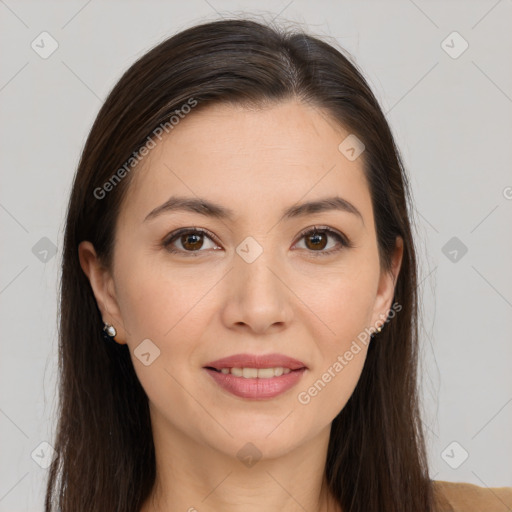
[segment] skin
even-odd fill
[[[370,193],[363,171],[363,155],[351,162],[337,148],[349,132],[316,108],[291,100],[265,108],[249,109],[231,105],[214,105],[188,115],[146,158],[143,166],[136,170],[118,219],[112,269],[103,268],[90,241],[79,244],[80,264],[89,279],[104,320],[117,328],[116,342],[128,344],[137,375],[148,396],[157,461],[157,485],[140,512],[185,511],[258,512],[262,510],[280,510],[284,512],[338,510],[327,491],[323,475],[331,423],[347,403],[360,377],[367,351],[366,346],[305,406],[296,397],[319,379],[365,328],[381,325],[390,310],[402,257],[402,240],[398,238],[391,272],[385,272],[380,266]],[[261,354],[276,352],[300,359],[308,368],[297,386],[277,397],[259,401],[235,397],[219,387],[202,367],[216,359],[241,352]],[[234,220],[222,220],[191,212],[168,212],[144,222],[148,213],[174,195],[198,196],[235,210]],[[334,210],[278,221],[285,207],[338,194],[358,208],[363,218],[348,212]],[[177,237],[172,245],[181,254],[172,254],[162,244],[175,229],[196,227],[210,230],[219,241],[204,236],[187,250]],[[303,229],[315,226],[326,226],[345,234],[355,247],[347,248],[330,235],[317,248],[300,235]],[[250,264],[234,251],[247,236],[254,237],[264,252]],[[147,338],[160,350],[160,355],[147,367],[132,352]],[[236,453],[250,441],[262,456],[251,468],[241,463]],[[340,251],[322,256],[317,253],[339,247]]]

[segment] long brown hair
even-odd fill
[[[257,106],[293,98],[323,108],[333,119],[358,137],[365,145],[365,173],[370,189],[382,269],[389,270],[397,235],[404,239],[403,263],[396,283],[394,300],[403,308],[370,345],[362,374],[351,398],[332,423],[325,471],[330,489],[345,512],[431,512],[433,499],[419,408],[417,382],[418,333],[417,320],[417,272],[415,250],[411,230],[411,194],[401,158],[386,119],[372,91],[348,53],[300,30],[292,30],[247,19],[231,19],[204,23],[185,30],[157,45],[132,65],[116,84],[99,112],[84,147],[74,181],[68,207],[64,241],[60,301],[59,350],[59,418],[54,446],[57,454],[50,469],[44,511],[75,512],[97,511],[138,512],[155,483],[155,456],[147,397],[136,376],[127,346],[105,342],[101,334],[103,322],[89,283],[78,261],[78,243],[89,239],[107,268],[111,266],[117,216],[136,167],[121,173],[124,178],[113,183],[111,178],[138,150],[152,133],[193,98],[197,109],[220,102]]]

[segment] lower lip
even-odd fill
[[[249,399],[265,399],[275,397],[285,392],[297,384],[307,368],[291,371],[278,377],[274,377],[265,379],[237,377],[231,374],[227,374],[204,368],[221,387],[236,396]]]

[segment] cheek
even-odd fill
[[[151,264],[151,259],[143,253],[139,256],[132,254],[129,267],[120,260],[117,275],[119,285],[117,289],[118,301],[129,342],[135,343],[139,339],[154,338],[156,343],[164,343],[182,329],[195,325],[194,319],[208,301],[207,292],[216,282],[215,275],[207,275],[196,268],[188,267],[173,267],[158,263]],[[188,338],[193,335],[189,330]]]
[[[311,295],[308,305],[313,311],[317,311],[324,326],[320,331],[310,333],[321,353],[321,358],[298,393],[297,400],[308,411],[324,418],[334,419],[347,402],[354,390],[360,377],[366,359],[369,337],[365,328],[369,328],[375,299],[378,274],[373,270],[373,266],[344,269],[342,274],[332,275],[327,279],[322,279],[321,292]]]
[[[360,262],[353,265],[347,265],[342,271],[321,276],[316,276],[314,288],[311,284],[305,290],[302,296],[307,297],[304,301],[319,318],[324,326],[322,330],[322,337],[325,341],[325,349],[341,350],[360,334],[366,328],[370,326],[378,284],[378,274],[373,265],[361,266]]]
[[[129,265],[120,261],[117,267],[117,278],[120,285],[116,288],[120,310],[126,330],[127,340],[136,374],[147,395],[159,411],[168,410],[170,402],[178,410],[187,412],[190,417],[199,414],[184,389],[193,389],[194,381],[189,379],[200,371],[200,367],[194,367],[198,341],[203,337],[207,326],[207,312],[205,308],[212,307],[207,292],[218,280],[215,275],[208,277],[196,269],[188,268],[172,268],[163,264],[150,264],[150,258],[142,253],[138,256],[132,253]],[[152,344],[145,343],[151,364],[145,365],[144,360],[139,358],[141,342],[150,339]]]
[[[324,328],[324,336],[313,335],[321,355],[312,371],[297,394],[297,402],[304,408],[303,412],[309,416],[318,417],[327,422],[332,421],[346,405],[358,382],[365,362],[370,338],[364,330],[370,318],[367,301],[363,295],[357,296],[353,293],[340,293],[338,297],[338,301],[331,305],[329,309],[324,309],[326,317],[326,323],[335,334]]]

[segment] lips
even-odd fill
[[[272,368],[279,367],[288,368],[291,370],[297,370],[308,367],[301,361],[281,354],[272,353],[274,354],[255,355],[257,354],[237,354],[207,363],[204,367],[219,371],[223,368]]]

